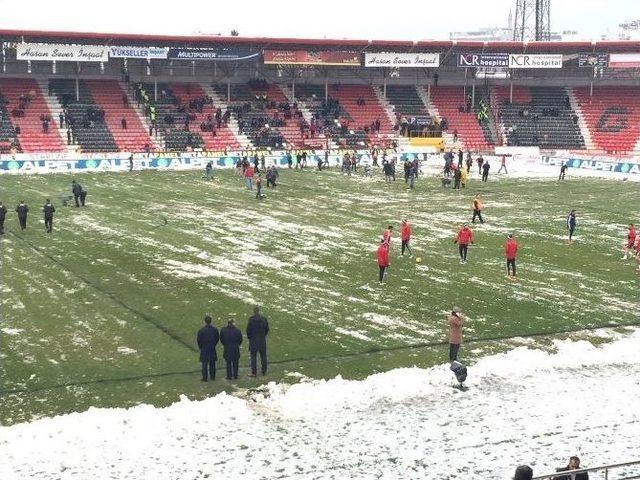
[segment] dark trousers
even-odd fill
[[[572,239],[574,232],[574,228],[569,228],[569,240],[573,240]]]
[[[45,227],[47,232],[50,233],[52,232],[53,222],[53,217],[45,217],[44,219]]]
[[[497,173],[502,173],[500,172],[504,169],[505,174],[508,174],[507,170],[506,165],[501,165],[501,166]]]
[[[85,201],[87,193],[83,191],[80,195],[80,201],[82,206],[85,206]]]
[[[0,235],[4,234],[4,219],[3,219],[1,220],[0,221]]]
[[[379,282],[382,283],[385,275],[386,269],[388,267],[383,266],[379,266]]]
[[[488,180],[488,173],[483,173],[482,176],[482,180],[483,182],[487,182]]]
[[[412,255],[412,251],[409,244],[410,241],[408,240],[402,240],[401,247],[401,254],[404,255],[405,249],[409,252],[410,255]]]
[[[76,207],[79,207],[80,205],[79,198],[80,200],[80,195],[78,194],[79,195],[74,194],[74,199]]]
[[[230,380],[231,379],[237,379],[238,377],[239,359],[232,359],[230,360],[225,360],[226,364],[226,379]]]
[[[559,180],[564,180],[565,178],[565,172],[561,172],[559,176]]]
[[[464,244],[459,244],[459,254],[461,259],[465,261],[467,260],[468,245]]]
[[[267,355],[266,350],[261,350],[250,352],[250,360],[251,372],[254,376],[257,372],[257,356],[259,352],[260,357],[261,369],[261,373],[264,375],[267,371]]]
[[[26,229],[27,225],[26,226],[27,219],[26,215],[25,217],[17,217],[19,218],[19,222],[21,230],[22,230]]]
[[[510,275],[516,276],[516,263],[515,258],[513,259],[507,259],[506,264],[507,262],[507,274]]]
[[[256,198],[259,199],[263,198],[262,197],[261,189],[261,185],[258,185],[257,188]]]
[[[472,220],[472,223],[475,223],[476,218],[478,218],[480,222],[480,223],[484,223],[481,212],[481,210],[478,210],[474,209]]]
[[[452,362],[457,360],[458,354],[460,348],[460,344],[454,344],[450,343],[449,352],[449,361]]]
[[[215,380],[216,374],[216,363],[214,359],[209,361],[205,361],[201,362],[202,366],[202,380],[206,381],[210,378],[211,380]]]

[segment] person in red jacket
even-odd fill
[[[379,281],[382,285],[386,271],[389,266],[389,248],[387,243],[386,245],[384,238],[381,241],[376,253],[379,270]]]
[[[254,169],[255,168],[250,165],[246,167],[245,172],[245,178],[246,188],[250,190],[253,190],[253,185]]]
[[[504,247],[505,251],[505,255],[507,266],[507,277],[512,280],[516,280],[516,257],[518,249],[517,241],[513,238],[513,234],[509,234]]]
[[[633,249],[636,242],[636,237],[637,237],[634,225],[630,224],[628,229],[627,240],[623,250],[624,255],[622,260],[626,260],[628,255],[629,250]],[[632,256],[633,258],[633,251]]]
[[[386,230],[383,231],[383,240],[385,244],[386,244],[388,248],[390,245],[392,235],[392,231],[393,227],[389,225]]]
[[[468,248],[469,244],[473,244],[473,233],[466,223],[461,229],[460,229],[454,242],[458,244],[459,247],[460,263],[464,265],[467,261],[467,256]]]
[[[408,251],[410,256],[412,256],[412,250],[410,246],[410,241],[412,232],[411,227],[407,220],[403,219],[401,226],[401,255],[404,255],[405,249]]]

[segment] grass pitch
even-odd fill
[[[1,239],[0,424],[11,424],[40,416],[83,410],[91,406],[128,406],[144,402],[163,405],[176,401],[181,393],[196,399],[226,390],[259,386],[265,379],[246,379],[248,355],[244,349],[239,383],[200,382],[195,334],[205,313],[211,314],[217,327],[232,317],[243,331],[253,303],[260,304],[271,325],[269,354],[272,364],[267,380],[295,379],[300,374],[318,378],[341,374],[352,379],[399,366],[428,366],[447,360],[445,313],[458,304],[468,315],[461,357],[465,361],[515,345],[546,342],[605,325],[638,324],[638,282],[633,262],[620,260],[627,223],[637,220],[638,184],[579,178],[564,182],[500,178],[483,184],[474,179],[463,191],[443,190],[437,178],[420,178],[413,192],[400,180],[386,185],[381,178],[345,177],[334,171],[282,171],[278,188],[259,202],[232,171],[217,172],[214,182],[204,182],[200,172],[140,172],[129,174],[86,174],[74,176],[89,192],[87,208],[62,207],[56,197],[70,189],[70,175],[0,177],[0,197],[11,211],[23,197],[31,208],[28,231],[21,233],[14,212],[5,222],[6,235]],[[468,265],[459,265],[453,238],[459,224],[470,221],[472,197],[477,191],[484,195],[486,224],[475,226],[476,244],[470,248]],[[374,250],[387,223],[395,227],[387,284],[378,285]],[[502,248],[507,232],[514,232],[520,244],[517,283],[506,280]],[[399,221],[408,217],[414,231],[412,246],[423,262],[399,255]],[[57,208],[53,235],[45,234],[40,208],[48,196]],[[571,207],[578,211],[577,244],[565,245],[565,217]]]

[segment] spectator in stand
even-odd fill
[[[438,86],[439,76],[437,72],[433,74],[433,83],[436,88]]]
[[[127,128],[127,122],[126,118],[123,117],[121,120],[121,126],[123,130],[126,130]]]
[[[42,129],[45,134],[49,132],[49,121],[48,119],[44,119],[42,122]]]
[[[59,120],[60,128],[64,128],[64,114],[61,110],[59,114]]]
[[[517,467],[514,475],[513,480],[532,480],[533,476],[533,472],[531,468],[531,467],[524,465]]]
[[[580,469],[580,459],[576,456],[570,457],[568,465],[565,467],[556,469],[556,471],[561,472],[567,471],[576,470]],[[567,475],[555,477],[554,476],[555,480],[588,480],[589,477],[587,472],[584,472],[573,475]]]

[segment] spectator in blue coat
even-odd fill
[[[260,309],[256,306],[254,309],[254,314],[249,318],[246,331],[247,337],[249,341],[249,346],[251,370],[250,377],[255,377],[257,373],[257,354],[260,353],[261,365],[261,371],[264,376],[267,371],[267,352],[266,337],[269,332],[269,327],[267,319],[260,314]]]
[[[240,346],[242,342],[242,334],[238,328],[235,325],[233,320],[229,318],[227,326],[223,327],[220,332],[220,342],[223,346],[223,357],[226,363],[226,379],[229,380],[238,378],[238,374],[240,353]]]
[[[202,381],[205,382],[210,378],[215,381],[216,371],[216,364],[217,358],[216,347],[220,338],[218,330],[216,327],[211,325],[212,320],[210,316],[208,315],[204,317],[204,326],[197,332],[197,344],[200,351],[200,361],[202,365]]]

